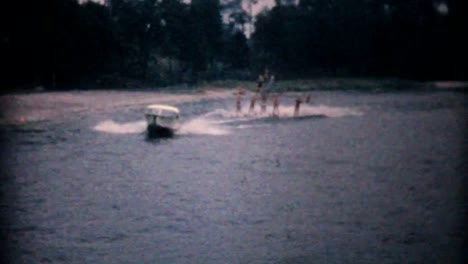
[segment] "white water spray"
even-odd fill
[[[308,117],[321,116],[325,117],[334,118],[349,116],[359,116],[363,114],[363,112],[359,110],[354,108],[342,107],[335,107],[324,105],[310,105],[304,104],[300,106],[298,117]],[[249,120],[265,118],[273,116],[271,105],[265,112],[261,112],[259,109],[255,109],[254,114],[247,114],[246,111],[236,115],[235,110],[226,110],[222,111],[218,110],[211,112],[204,116],[219,116],[224,118],[217,123],[228,123],[245,120]],[[283,105],[279,107],[279,118],[286,118],[294,116],[294,105]]]
[[[358,110],[353,108],[341,107],[335,107],[324,105],[309,105],[305,104],[301,106],[299,112],[299,116],[311,116],[322,115],[327,117],[334,118],[348,116],[359,116],[363,114],[362,112]],[[280,109],[287,115],[292,116],[295,107],[291,106],[289,107],[284,107],[284,109]]]
[[[93,129],[97,131],[114,134],[135,134],[142,133],[145,131],[146,127],[146,122],[144,121],[140,121],[124,123],[118,123],[114,121],[110,120],[106,120],[106,121],[101,122],[94,127]]]
[[[189,121],[183,124],[178,134],[197,134],[201,135],[203,134],[208,135],[212,135],[217,136],[226,135],[230,133],[229,129],[218,124],[215,121],[202,117],[198,118],[196,118]]]
[[[228,129],[218,124],[213,120],[202,117],[199,118],[196,118],[183,123],[180,129],[175,133],[182,135],[196,134],[200,135],[204,134],[217,136],[229,134],[230,132]],[[141,121],[122,123],[118,123],[112,120],[108,120],[101,122],[92,128],[96,131],[113,134],[137,134],[144,133],[147,125],[145,121]]]
[[[271,107],[264,114],[257,111],[255,115],[249,115],[243,114],[237,115],[234,109],[217,109],[182,123],[181,128],[175,133],[181,135],[209,135],[218,136],[230,134],[233,128],[248,128],[262,126],[261,124],[242,124],[236,127],[225,125],[232,123],[247,121],[271,117]],[[335,107],[324,105],[301,105],[299,112],[299,117],[309,117],[320,116],[334,118],[349,116],[358,116],[364,114],[355,108]],[[93,129],[102,132],[116,134],[136,134],[143,133],[146,129],[146,121],[139,121],[123,123],[118,123],[112,120],[106,120],[96,125]],[[294,106],[290,105],[282,106],[280,108],[279,119],[293,117],[294,110]]]

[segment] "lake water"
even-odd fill
[[[279,119],[257,116],[236,116],[233,92],[216,90],[202,93],[183,92],[171,93],[140,91],[38,93],[3,96],[4,108],[2,126],[2,214],[4,218],[5,256],[13,263],[464,263],[466,206],[467,93],[454,91],[363,92],[353,91],[311,91],[312,103],[301,106],[299,118],[292,118],[295,94],[282,94]],[[172,139],[150,139],[145,136],[144,106],[153,103],[164,103],[180,107],[183,126]],[[244,98],[243,111],[247,112],[248,98]]]

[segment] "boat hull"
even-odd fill
[[[158,124],[152,124],[147,126],[147,133],[148,137],[154,138],[161,137],[170,137],[174,136],[175,132],[175,130],[171,128],[166,127],[157,125]]]
[[[147,133],[149,137],[169,137],[173,136],[178,126],[178,121],[174,119],[166,117],[154,115],[150,115],[148,114],[146,115],[147,125]]]

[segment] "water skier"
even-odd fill
[[[300,105],[302,102],[302,97],[300,96],[298,96],[295,102],[294,115],[294,116],[298,116],[299,115],[299,111]]]
[[[255,113],[254,111],[256,99],[257,95],[255,94],[253,95],[252,95],[250,103],[249,112],[247,113],[251,114]]]
[[[262,88],[264,80],[263,75],[259,75],[257,82],[257,93],[259,93]]]
[[[272,75],[271,76],[269,79],[269,81],[267,85],[267,90],[271,90],[274,82],[275,81],[275,77],[276,76]]]
[[[279,117],[279,96],[277,93],[274,98],[273,109],[273,116]]]
[[[262,89],[261,90],[261,97],[262,101],[261,110],[263,114],[266,110],[266,106],[267,102],[268,93],[271,92],[272,86],[275,78],[272,74],[269,78],[268,70],[266,70],[265,77],[266,75],[268,79],[268,83],[266,87]]]
[[[242,108],[241,104],[242,96],[242,92],[239,90],[237,94],[236,103],[236,115],[239,116],[237,115],[241,114],[242,109],[240,108]]]
[[[266,91],[267,90],[263,89],[261,91],[261,101],[262,99],[261,106],[261,111],[263,114],[266,110],[266,106],[267,96]]]

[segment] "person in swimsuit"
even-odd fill
[[[242,110],[241,99],[242,101],[242,95],[241,91],[238,91],[236,101],[236,115],[240,115]]]
[[[257,93],[259,93],[262,88],[264,80],[264,79],[263,75],[259,75],[257,83]]]
[[[267,97],[265,89],[262,89],[261,94],[261,101],[262,99],[261,106],[261,111],[263,114],[266,110],[266,105]]]
[[[302,97],[300,96],[298,96],[295,102],[294,115],[294,116],[298,116],[299,115],[299,111],[300,105],[302,102]]]
[[[249,114],[251,114],[255,113],[254,108],[255,108],[255,104],[257,95],[255,93],[253,96],[252,94],[249,110]]]
[[[262,102],[261,109],[262,113],[266,112],[267,98],[269,93],[271,92],[275,76],[273,75],[270,76],[268,71],[267,69],[265,75],[266,77],[264,78],[269,78],[264,80],[268,80],[268,84],[263,88],[261,90],[261,98]]]
[[[279,96],[277,93],[274,98],[273,109],[273,116],[279,117]]]

